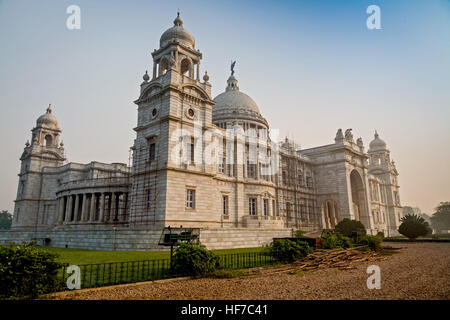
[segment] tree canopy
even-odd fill
[[[425,236],[431,232],[428,222],[425,221],[424,218],[414,214],[408,214],[401,218],[401,224],[398,229],[399,233],[411,239],[415,239],[420,236]]]
[[[2,210],[0,213],[0,229],[10,229],[12,222],[12,214],[10,213],[6,210]]]
[[[431,221],[432,227],[439,233],[443,230],[449,230],[450,228],[450,202],[441,202],[437,208],[435,208],[436,212],[432,214]]]

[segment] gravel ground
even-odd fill
[[[261,299],[421,299],[450,299],[450,243],[418,243],[404,244],[388,243],[389,246],[402,248],[398,253],[388,256],[383,256],[377,261],[361,262],[356,265],[356,269],[350,270],[324,269],[306,272],[279,272],[275,269],[266,268],[253,275],[229,279],[180,279],[124,285],[59,293],[49,296],[54,299],[100,299],[104,300],[117,299],[149,300],[158,299],[164,300],[195,299],[209,300],[213,299],[236,300]],[[371,264],[377,264],[381,270],[381,289],[367,290],[366,281],[369,276],[366,272],[366,267]]]

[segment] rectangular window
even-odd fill
[[[255,216],[256,214],[256,198],[249,198],[249,215]]]
[[[195,145],[193,136],[191,139],[190,148],[190,162],[193,163],[194,163]]]
[[[247,163],[247,177],[254,178],[256,178],[256,164],[251,164],[248,160]]]
[[[191,189],[187,189],[187,193],[186,206],[188,208],[194,209],[195,207],[195,190]]]
[[[300,186],[304,186],[304,181],[303,176],[304,175],[300,174],[298,176],[298,181]]]
[[[312,177],[307,177],[306,180],[307,186],[308,188],[312,188],[313,186]]]
[[[146,195],[146,209],[149,209],[150,208],[151,200],[151,193],[150,189],[148,189]]]
[[[149,159],[150,161],[154,161],[156,157],[156,145],[155,143],[151,143],[149,147]]]
[[[226,163],[226,158],[224,157],[222,157],[219,163],[219,172],[221,173],[225,173]]]
[[[275,200],[272,200],[272,215],[275,216],[276,214],[276,204]]]
[[[225,195],[222,197],[223,207],[223,215],[227,215],[229,214],[228,205],[228,197],[229,196]]]
[[[268,216],[268,199],[264,199],[263,204],[264,202],[264,215],[267,216]]]

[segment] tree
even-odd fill
[[[335,227],[335,231],[338,233],[347,237],[353,237],[358,236],[356,237],[362,236],[366,234],[366,230],[363,224],[359,221],[355,220],[351,220],[347,218],[344,218],[343,220],[338,223]]]
[[[432,227],[439,233],[443,230],[449,230],[450,228],[450,202],[441,202],[439,206],[435,208],[436,212],[432,214],[431,221]]]
[[[424,236],[431,232],[429,225],[423,218],[417,215],[413,214],[409,214],[401,218],[401,224],[398,230],[401,234],[413,240],[420,236]]]
[[[10,229],[12,222],[12,214],[7,211],[8,210],[4,210],[0,212],[0,229]]]

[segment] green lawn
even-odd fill
[[[117,262],[138,261],[160,259],[166,259],[170,258],[170,251],[106,251],[68,248],[40,247],[41,249],[55,253],[59,255],[58,261],[76,265],[112,262]],[[244,248],[241,249],[214,250],[215,253],[220,254],[244,253],[253,252],[259,252],[263,250],[263,248]]]

